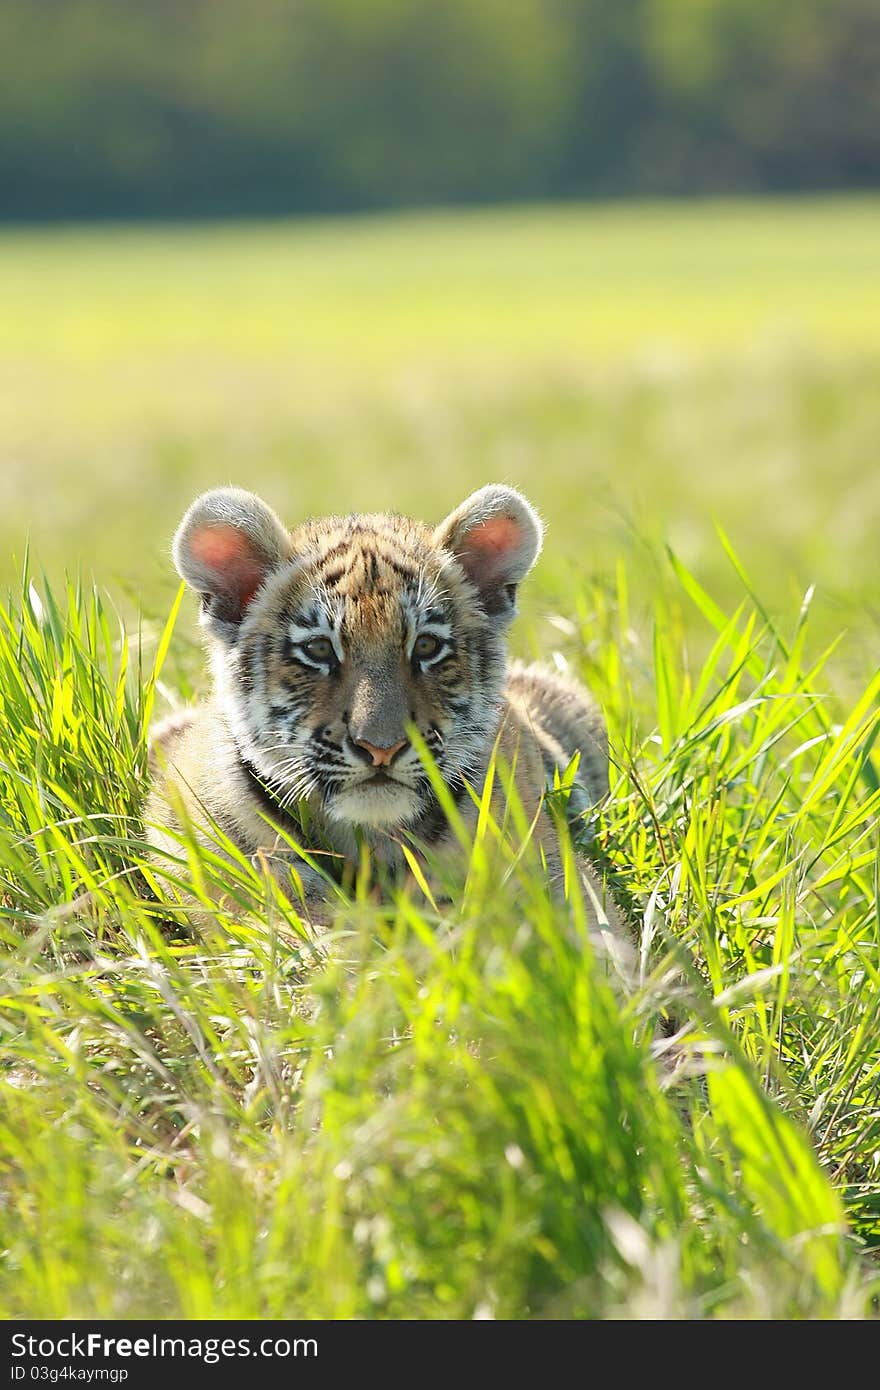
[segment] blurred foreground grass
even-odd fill
[[[402,885],[378,902],[362,878],[352,899],[341,894],[330,930],[317,939],[254,863],[225,861],[181,836],[179,852],[161,863],[145,857],[139,803],[156,672],[143,670],[98,596],[27,585],[0,618],[0,698],[5,726],[0,782],[0,1310],[5,1317],[845,1317],[871,1314],[880,1231],[877,1078],[880,1061],[876,827],[880,789],[874,757],[879,677],[849,711],[820,693],[825,672],[803,665],[807,616],[774,631],[748,599],[728,618],[679,564],[675,582],[713,642],[702,668],[688,661],[664,595],[658,598],[650,687],[632,690],[627,587],[585,589],[563,646],[608,709],[614,762],[610,800],[576,831],[587,853],[610,870],[641,947],[639,983],[621,998],[592,958],[576,861],[568,856],[567,902],[553,902],[524,817],[493,821],[484,791],[479,827],[440,903]],[[90,909],[69,910],[81,886],[93,890]],[[188,915],[177,889],[197,895],[203,910]]]
[[[637,607],[657,583],[649,541],[665,539],[722,598],[735,596],[736,581],[714,540],[712,518],[720,520],[776,610],[818,585],[814,622],[821,637],[855,626],[865,670],[880,657],[877,446],[880,422],[880,199],[729,202],[413,215],[344,221],[146,229],[114,228],[6,232],[0,246],[0,570],[9,579],[28,535],[50,574],[83,566],[160,610],[171,600],[167,538],[195,491],[228,480],[259,489],[292,521],[309,512],[395,508],[440,517],[468,490],[492,478],[517,483],[537,502],[551,527],[541,575],[563,604],[572,569],[606,572],[625,555]]]

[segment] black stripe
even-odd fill
[[[264,777],[252,763],[239,753],[239,764],[250,785],[251,790],[265,811],[285,828],[289,827],[297,832],[297,838],[302,832],[302,827],[298,820],[284,803],[285,799],[285,792],[283,787]]]
[[[302,844],[304,835],[304,827],[284,804],[284,787],[264,777],[250,761],[239,753],[239,765],[255,797],[266,812],[282,830],[288,830],[294,839]],[[303,849],[315,854],[324,872],[337,883],[342,881],[345,864],[341,857],[328,850],[315,849],[303,843]]]
[[[334,587],[338,585],[339,581],[349,573],[350,566],[346,565],[337,565],[325,572],[322,571],[320,575],[322,583],[328,587]]]
[[[383,555],[382,558],[385,564],[399,577],[414,583],[418,580],[420,576],[418,571],[410,566],[400,563],[397,559],[390,555]]]
[[[344,538],[325,550],[319,555],[316,568],[322,569],[329,561],[348,553],[351,548],[351,542],[349,536]]]
[[[437,840],[448,825],[447,817],[433,790],[429,794],[428,804],[412,828],[411,833],[414,838],[429,846]],[[456,776],[446,784],[456,806],[460,805],[466,794],[465,780],[460,776]]]

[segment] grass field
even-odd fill
[[[880,1231],[880,916],[878,912],[878,441],[880,423],[880,200],[498,211],[295,225],[15,232],[0,237],[0,567],[12,593],[0,620],[0,942],[0,1314],[8,1316],[858,1316],[872,1312]],[[174,523],[197,490],[229,480],[259,489],[284,514],[394,507],[440,517],[471,488],[495,478],[521,485],[548,519],[548,542],[512,643],[582,674],[608,711],[615,767],[609,803],[577,833],[582,850],[607,869],[643,943],[637,994],[622,1003],[593,968],[582,934],[576,873],[567,912],[552,908],[522,827],[483,826],[452,908],[402,896],[380,906],[363,885],[319,947],[249,864],[234,876],[230,911],[191,929],[154,902],[229,872],[188,845],[161,876],[145,861],[139,819],[148,721],[204,684],[189,600],[168,645],[176,583],[166,555]],[[60,911],[84,885],[96,895],[89,917]]]
[[[100,581],[170,598],[167,540],[194,491],[224,479],[252,484],[286,514],[393,507],[439,516],[475,482],[504,477],[533,495],[551,527],[545,570],[607,572],[621,554],[654,590],[644,542],[668,541],[726,599],[737,591],[710,524],[717,516],[775,603],[797,602],[809,583],[817,585],[817,613],[831,634],[854,624],[873,661],[878,656],[875,447],[880,433],[880,200],[579,208],[228,227],[12,232],[0,238],[0,578],[10,578],[28,532],[41,562],[56,575],[81,561]]]

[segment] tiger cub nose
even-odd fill
[[[362,749],[371,756],[373,767],[381,767],[389,765],[397,753],[408,744],[408,740],[404,738],[389,746],[385,747],[375,745],[364,739],[357,739],[353,741],[358,749]]]

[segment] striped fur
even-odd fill
[[[401,858],[400,835],[436,849],[450,845],[449,829],[416,751],[407,738],[415,726],[465,815],[471,806],[465,783],[480,785],[495,743],[517,771],[518,791],[530,815],[536,813],[552,879],[559,871],[558,847],[540,800],[555,771],[581,753],[581,796],[585,805],[607,789],[607,746],[602,719],[582,688],[540,667],[507,666],[505,638],[519,584],[541,549],[542,525],[525,499],[508,487],[492,486],[477,492],[436,529],[396,515],[359,515],[310,521],[288,533],[263,502],[233,488],[198,498],[179,528],[173,553],[180,573],[199,592],[213,663],[214,698],[158,730],[154,742],[154,781],[146,815],[157,850],[173,847],[162,826],[175,827],[178,796],[196,826],[206,811],[246,855],[269,848],[286,883],[285,851],[273,842],[266,815],[279,824],[304,801],[318,844],[343,860],[354,860],[364,840],[379,860],[394,866]],[[307,907],[320,918],[321,880],[306,873]]]

